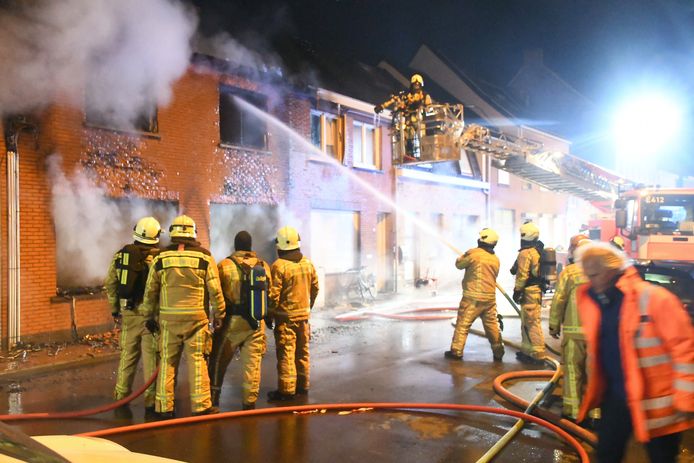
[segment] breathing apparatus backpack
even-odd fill
[[[539,267],[539,275],[536,276],[531,274],[526,283],[525,287],[539,285],[543,293],[553,288],[557,280],[557,269],[556,252],[554,248],[546,248],[540,241],[537,245],[533,246],[540,256]],[[511,274],[516,275],[518,268],[518,263],[517,259],[511,269]]]
[[[152,258],[158,252],[158,248],[148,248],[134,244],[128,244],[118,251],[115,265],[119,275],[119,279],[117,287],[117,294],[121,310],[134,310],[139,306],[143,299],[149,268],[147,261]]]
[[[232,314],[242,316],[249,324],[254,329],[258,329],[260,321],[267,317],[268,313],[268,280],[265,268],[262,260],[258,259],[257,263],[252,267],[239,261],[233,257],[229,257],[236,265],[238,269],[241,283],[240,288],[240,299],[238,304],[232,304]]]

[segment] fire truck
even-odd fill
[[[694,189],[673,189],[643,188],[624,192],[615,203],[615,224],[620,233],[631,242],[625,249],[632,258],[638,259],[679,261],[694,263]]]

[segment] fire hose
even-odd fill
[[[67,412],[36,413],[0,415],[0,421],[6,422],[13,421],[37,420],[44,419],[62,419],[75,418],[94,415],[110,411],[127,404],[145,392],[145,391],[156,379],[160,368],[157,368],[153,375],[138,389],[126,397],[114,402],[89,409]]]
[[[295,412],[310,412],[316,410],[332,410],[373,409],[388,410],[399,409],[448,410],[480,412],[510,416],[537,424],[550,430],[562,437],[579,455],[581,463],[589,463],[589,459],[586,451],[575,438],[559,427],[541,418],[521,412],[493,407],[474,405],[451,404],[411,403],[370,403],[323,404],[318,404],[284,407],[277,407],[243,411],[226,412],[214,415],[194,416],[174,419],[158,422],[144,423],[78,434],[85,437],[103,437],[132,432],[195,423],[241,417],[280,414]]]

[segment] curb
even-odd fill
[[[92,365],[120,358],[120,352],[113,352],[92,357],[88,357],[83,359],[78,359],[52,363],[14,370],[7,370],[0,372],[0,382],[4,381],[24,379],[43,374],[72,368]]]

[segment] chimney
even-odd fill
[[[534,48],[532,49],[528,49],[524,50],[524,66],[539,66],[543,65],[543,50],[538,48]]]

